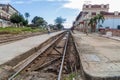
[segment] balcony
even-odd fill
[[[6,12],[8,12],[8,9],[3,7],[2,10]]]
[[[2,16],[0,14],[0,19],[6,20],[9,21],[10,19],[8,17]]]

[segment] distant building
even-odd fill
[[[11,25],[12,23],[10,21],[10,16],[15,13],[19,14],[17,13],[20,13],[13,7],[9,4],[0,4],[0,27],[12,26]]]
[[[87,26],[89,25],[85,23],[88,23],[91,18],[98,14],[103,14],[105,18],[105,20],[103,24],[101,25],[104,27],[108,27],[116,29],[119,24],[120,26],[120,12],[117,11],[113,12],[109,12],[109,4],[104,5],[104,4],[99,5],[97,4],[93,5],[91,4],[87,4],[89,5],[84,4],[82,10],[76,18],[74,25],[75,26],[77,27],[75,28],[79,28],[83,29],[85,25],[86,26]]]

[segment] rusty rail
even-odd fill
[[[66,53],[66,51],[68,43],[69,33],[67,33],[66,39],[67,37],[64,48],[62,61],[61,64],[60,69],[57,80],[61,80],[61,78],[63,67],[64,62]]]
[[[34,56],[29,62],[26,62],[28,63],[23,66],[14,74],[9,78],[7,79],[10,80],[15,80],[13,79],[23,71],[27,69],[25,68],[29,68],[27,67],[33,63],[31,62],[34,62],[38,57],[39,59],[39,57],[41,54],[46,52],[49,48],[57,43],[63,38],[66,33],[67,32],[62,33],[61,35],[57,36],[57,38],[43,48],[41,48],[43,49],[38,51],[40,52],[35,55]]]

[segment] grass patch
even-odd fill
[[[64,80],[74,80],[72,79],[76,77],[76,74],[75,73],[71,73],[71,74],[64,78]]]
[[[0,34],[16,34],[30,32],[42,32],[47,31],[41,28],[34,28],[34,29],[30,27],[19,28],[13,27],[7,27],[5,28],[0,28]]]

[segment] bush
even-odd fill
[[[42,32],[45,31],[39,28],[35,28],[33,29],[30,27],[19,28],[13,27],[8,27],[4,28],[0,28],[0,34],[17,34],[27,32]]]

